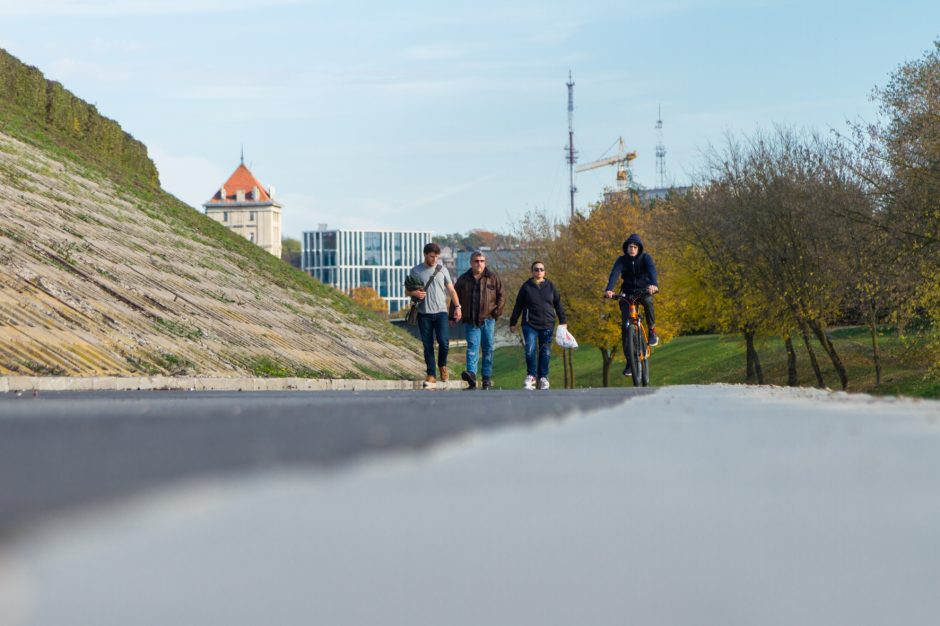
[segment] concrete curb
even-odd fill
[[[411,390],[422,389],[422,381],[394,380],[319,379],[291,378],[217,378],[156,376],[150,377],[42,377],[8,376],[0,378],[0,392],[49,391],[112,391],[157,390],[226,391],[312,391],[335,390],[354,391]],[[465,389],[466,385],[461,381],[451,381],[447,383],[438,382],[434,389],[443,390]]]

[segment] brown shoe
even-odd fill
[[[447,366],[440,366],[440,378],[442,382],[447,383],[449,380],[449,371]]]
[[[437,380],[433,375],[427,375],[423,385],[424,389],[425,388],[436,386]]]

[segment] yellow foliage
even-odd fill
[[[350,290],[350,297],[357,303],[367,309],[385,318],[388,318],[388,310],[386,302],[372,287],[358,287]]]

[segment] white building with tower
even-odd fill
[[[281,257],[281,205],[274,200],[274,187],[265,189],[245,165],[242,157],[241,163],[229,178],[203,206],[207,216],[219,222],[277,257]]]

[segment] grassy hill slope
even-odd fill
[[[156,169],[142,144],[57,84],[0,50],[0,374],[49,375],[118,375],[181,374],[381,378],[416,377],[423,369],[417,342],[333,290],[307,276],[159,189]]]

